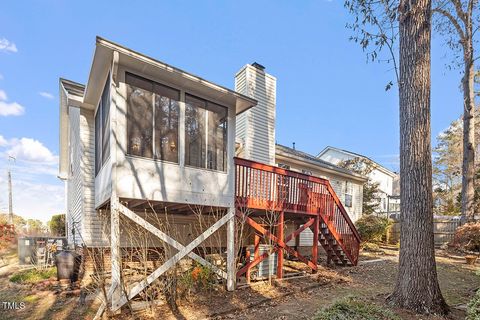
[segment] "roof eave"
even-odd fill
[[[311,166],[319,168],[322,170],[355,180],[362,182],[366,182],[368,179],[368,177],[355,173],[346,169],[325,163],[316,162],[316,161],[295,155],[288,152],[285,152],[276,148],[276,155],[281,157],[309,164]]]
[[[249,109],[257,105],[257,101],[254,99],[227,88],[214,83],[182,70],[123,46],[113,42],[97,36],[96,41],[96,46],[89,79],[87,85],[84,102],[95,105],[98,95],[97,88],[102,88],[96,82],[103,80],[107,73],[113,58],[113,52],[118,52],[120,56],[120,60],[130,58],[141,63],[154,67],[158,71],[172,76],[182,83],[190,84],[191,86],[202,87],[211,92],[215,92],[215,96],[228,96],[230,101],[235,101],[236,115],[240,114]]]

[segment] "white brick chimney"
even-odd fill
[[[255,62],[256,63],[246,65],[238,71],[235,77],[235,90],[240,93],[253,98],[259,102],[256,106],[237,116],[236,123],[236,141],[241,143],[241,148],[239,156],[248,159],[273,165],[275,164],[275,131],[276,97],[276,78],[266,73],[263,66]]]

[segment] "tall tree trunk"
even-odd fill
[[[430,119],[430,65],[431,37],[431,0],[401,0],[399,8],[400,42],[400,82],[399,86],[400,110],[400,162],[401,210],[400,218],[401,226],[399,268],[394,291],[389,298],[394,305],[413,310],[418,313],[427,313],[444,314],[448,312],[448,308],[441,293],[437,278],[434,246],[433,221],[432,170]]]
[[[474,220],[474,201],[475,153],[475,120],[474,115],[475,111],[474,102],[474,78],[473,47],[472,42],[470,37],[466,37],[464,44],[464,74],[462,80],[464,99],[463,130],[463,152],[462,175],[462,215],[466,220],[470,222]],[[471,24],[469,30],[471,31]]]

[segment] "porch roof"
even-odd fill
[[[153,58],[113,42],[97,36],[96,41],[96,47],[90,72],[85,91],[84,100],[85,106],[94,109],[98,102],[105,79],[110,69],[113,69],[113,75],[115,80],[115,64],[138,69],[152,76],[169,82],[183,88],[188,91],[209,97],[230,106],[235,106],[237,115],[256,105],[257,101],[254,99],[227,88],[214,83]],[[114,58],[114,52],[118,52],[118,56]]]

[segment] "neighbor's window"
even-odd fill
[[[110,119],[109,115],[110,107],[110,75],[108,75],[102,94],[100,98],[99,102],[95,116],[95,174],[98,174],[102,166],[110,156]]]
[[[187,94],[186,97],[185,123],[185,161],[186,165],[197,167],[224,171],[226,170],[227,126],[227,108],[216,104]]]
[[[291,166],[283,163],[278,163],[278,167],[284,169],[288,170],[292,169],[289,167]]]
[[[345,202],[344,200],[345,207],[352,207],[352,202],[353,198],[352,193],[353,195],[353,185],[347,181],[345,183]]]
[[[128,73],[126,74],[127,92],[127,154],[170,161],[178,163],[178,135],[179,105],[180,91]]]

